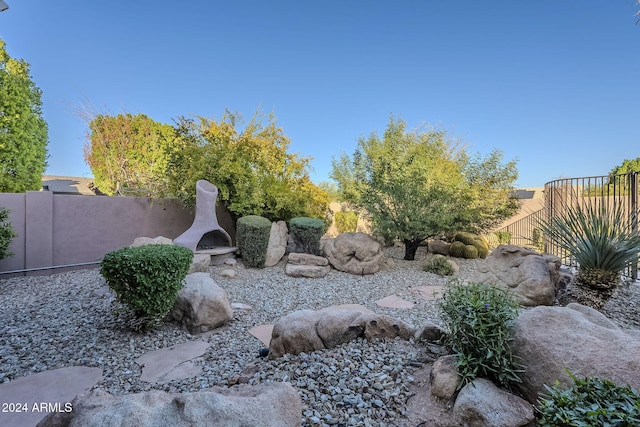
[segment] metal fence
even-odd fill
[[[625,174],[563,179],[547,182],[544,189],[545,207],[520,220],[500,229],[495,232],[498,238],[509,239],[508,243],[531,247],[558,256],[566,266],[576,266],[575,260],[564,250],[552,242],[545,239],[538,227],[539,221],[562,216],[572,207],[604,207],[608,212],[619,208],[629,219],[628,223],[620,225],[630,227],[630,231],[638,231],[639,199],[639,172]],[[638,279],[638,259],[630,263],[623,273],[627,277]]]

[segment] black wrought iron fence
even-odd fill
[[[509,243],[517,245],[531,247],[558,256],[566,266],[576,266],[575,260],[563,249],[544,238],[538,226],[540,220],[563,215],[568,208],[578,206],[603,206],[608,210],[613,210],[619,208],[630,218],[629,225],[633,231],[638,231],[639,199],[639,172],[625,174],[563,179],[556,180],[545,184],[544,193],[545,203],[544,208],[494,232],[501,243]],[[638,259],[628,265],[623,273],[627,278],[638,279]]]

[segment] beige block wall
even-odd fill
[[[173,239],[189,228],[193,221],[193,212],[185,209],[175,200],[132,197],[85,196],[56,194],[44,191],[21,194],[0,193],[0,207],[11,209],[10,220],[18,235],[12,242],[10,249],[15,255],[0,261],[0,272],[93,262],[100,261],[106,253],[130,245],[136,237],[153,237],[162,236]],[[235,228],[227,210],[217,206],[218,221],[235,240]],[[48,274],[52,270],[45,270],[36,274]],[[5,273],[0,279],[8,277]]]

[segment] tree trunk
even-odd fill
[[[407,239],[404,240],[405,249],[405,253],[404,260],[413,260],[415,259],[415,255],[419,246],[423,239],[419,238],[421,239],[415,239],[411,240]]]

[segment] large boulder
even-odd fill
[[[361,232],[348,232],[341,234],[335,238],[326,240],[324,244],[323,250],[331,265],[338,270],[358,275],[368,274],[372,274],[380,270],[383,262],[383,256],[382,245],[375,239],[369,235]]]
[[[150,427],[163,426],[195,426],[228,427],[254,426],[269,427],[300,427],[301,413],[301,401],[297,392],[289,383],[261,383],[257,386],[239,385],[226,389],[219,388],[191,393],[169,393],[155,390],[147,392],[117,396],[98,390],[76,397],[72,402],[73,411],[52,413],[37,424],[38,427],[87,426],[117,427],[124,426]]]
[[[533,405],[523,399],[499,388],[487,379],[478,378],[463,387],[457,397],[453,409],[455,419],[462,425],[466,427],[516,427],[533,425],[534,419]]]
[[[573,303],[565,307],[536,307],[523,312],[515,321],[513,349],[515,355],[521,358],[521,363],[526,367],[526,371],[520,375],[522,382],[521,387],[523,395],[530,402],[535,403],[539,392],[545,392],[544,383],[552,387],[557,379],[564,386],[570,386],[572,382],[565,370],[572,372],[581,376],[594,376],[610,380],[621,385],[627,384],[640,389],[640,336],[626,333],[601,313],[588,307]]]
[[[525,306],[553,305],[560,278],[558,272],[559,266],[555,259],[550,259],[530,249],[514,245],[500,245],[490,253],[483,262],[478,263],[477,271],[471,280],[475,282],[493,284],[508,291],[513,292],[519,303]]]
[[[176,301],[170,315],[172,319],[177,321],[192,334],[209,331],[225,324],[233,318],[233,311],[229,302],[226,292],[213,281],[209,274],[200,272],[187,275],[183,286],[179,291]]]
[[[288,229],[285,221],[278,221],[272,223],[269,240],[267,248],[267,253],[265,263],[265,267],[271,267],[276,265],[282,258],[286,252],[288,239]]]
[[[270,343],[269,358],[274,359],[287,353],[296,354],[335,347],[360,337],[368,339],[379,338],[392,338],[399,337],[407,339],[415,336],[416,332],[412,326],[404,322],[385,315],[377,315],[364,307],[355,305],[344,307],[338,306],[325,308],[317,311],[309,310],[300,310],[292,313],[280,319],[274,326]]]

